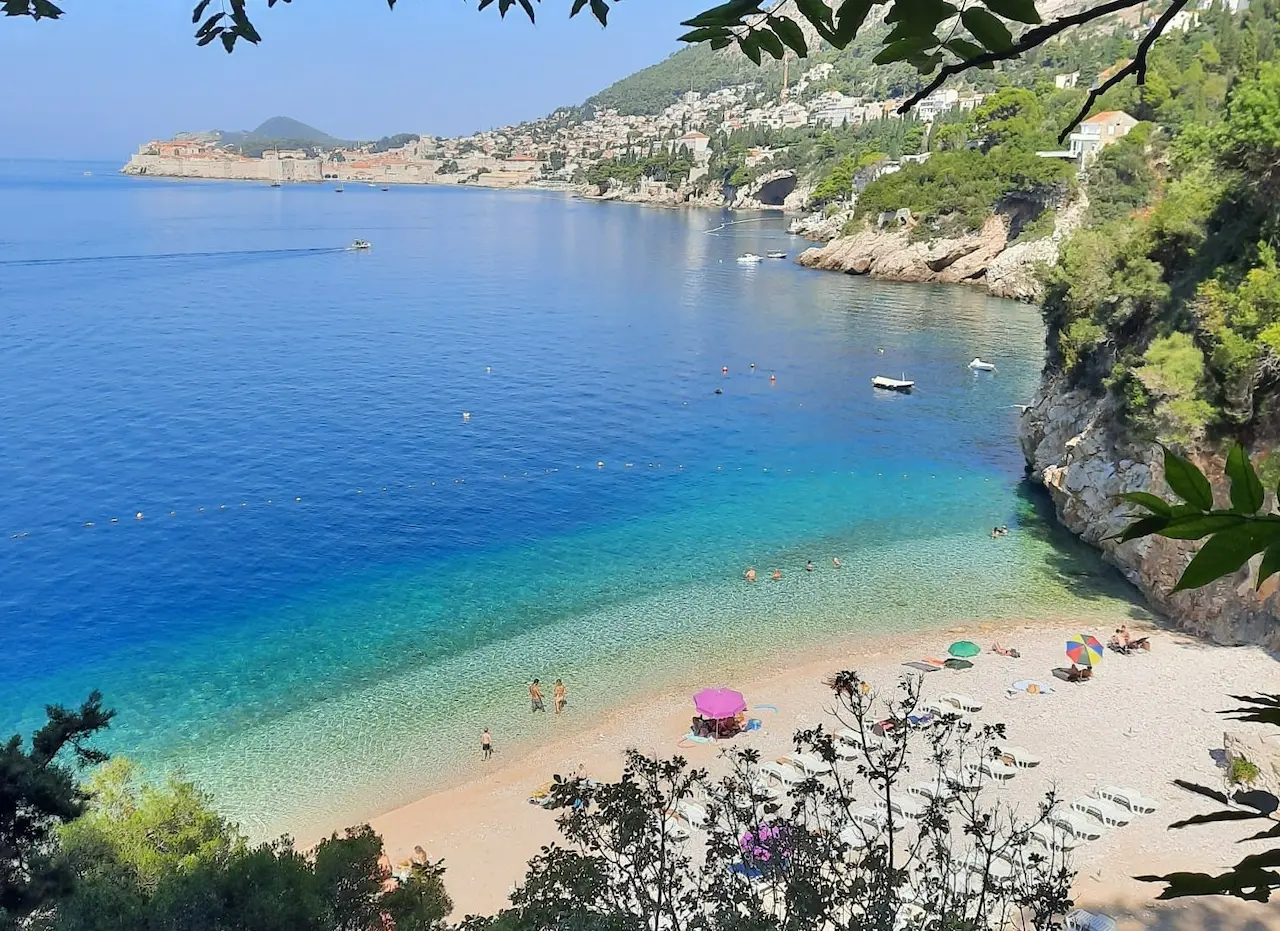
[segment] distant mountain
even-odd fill
[[[302,122],[284,116],[276,116],[266,120],[255,129],[246,134],[248,139],[261,140],[294,140],[321,145],[338,145],[344,141]]]

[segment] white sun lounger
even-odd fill
[[[1135,790],[1122,787],[1110,786],[1101,786],[1094,789],[1094,794],[1099,798],[1111,802],[1134,813],[1150,814],[1156,812],[1159,806],[1158,802],[1143,795]]]
[[[700,829],[706,826],[708,818],[707,810],[702,806],[687,799],[682,799],[675,804],[675,816],[683,820],[693,827]]]
[[[978,713],[983,709],[984,703],[969,696],[959,693],[949,693],[940,696],[938,700],[945,704],[952,705],[964,712],[973,713]]]
[[[1032,841],[1037,842],[1044,846],[1047,850],[1055,852],[1068,852],[1077,848],[1082,840],[1073,831],[1061,825],[1049,824],[1037,824],[1029,832]]]
[[[800,752],[793,752],[785,756],[779,761],[792,766],[808,776],[815,776],[831,772],[832,766],[816,754]]]
[[[852,811],[849,815],[854,824],[861,825],[872,830],[882,829],[885,825],[885,818],[883,809],[867,806]]]
[[[965,867],[972,873],[979,876],[985,871],[987,875],[996,879],[1010,879],[1014,873],[1014,869],[1011,863],[1000,857],[992,857],[988,864],[984,858],[980,858],[976,851],[971,851],[964,861]]]
[[[910,798],[903,797],[892,799],[888,807],[883,799],[877,798],[874,804],[877,810],[883,812],[887,809],[892,810],[893,814],[900,818],[908,818],[912,820],[919,820],[925,813],[925,809]]]
[[[1110,827],[1122,827],[1130,823],[1133,814],[1128,810],[1108,801],[1089,797],[1081,797],[1071,803],[1071,808],[1095,818]]]
[[[966,768],[959,772],[949,769],[943,771],[943,778],[949,787],[961,789],[975,789],[981,785],[981,777],[978,771]]]
[[[755,794],[762,795],[771,800],[775,801],[779,801],[782,795],[781,788],[777,783],[770,781],[763,773],[757,773],[751,785],[751,789]]]
[[[791,765],[778,762],[767,761],[759,765],[758,772],[767,780],[779,783],[788,787],[798,785],[806,777],[797,768]]]
[[[689,839],[691,835],[689,827],[681,820],[675,817],[667,817],[664,822],[663,830],[666,835],[678,841],[684,841]]]
[[[838,833],[839,839],[853,849],[861,849],[867,847],[875,832],[874,830],[870,831],[855,824],[847,826]]]
[[[1042,761],[1039,756],[1020,746],[1006,745],[1000,745],[999,750],[1002,758],[1007,758],[1016,767],[1027,769],[1040,765]]]
[[[1078,812],[1067,809],[1056,809],[1048,814],[1047,819],[1050,824],[1071,832],[1073,836],[1082,841],[1092,841],[1101,838],[1103,830],[1102,826],[1096,821],[1085,817]]]
[[[926,803],[932,802],[936,798],[946,799],[955,795],[954,789],[946,783],[945,779],[939,779],[935,781],[922,781],[914,783],[907,787],[907,792]]]
[[[858,761],[864,759],[864,754],[861,749],[843,741],[837,740],[833,742],[833,749],[837,759],[844,761]]]
[[[843,728],[835,734],[837,740],[855,748],[860,748],[864,746],[863,736],[859,731],[848,728]],[[865,743],[867,748],[873,750],[878,749],[882,744],[882,739],[872,733],[867,733]]]
[[[1081,909],[1076,909],[1066,917],[1066,931],[1116,931],[1117,927],[1115,920],[1105,915],[1094,913]]]
[[[1018,770],[996,759],[983,759],[981,760],[971,760],[964,763],[962,769],[971,772],[981,772],[1004,783],[1017,775]]]

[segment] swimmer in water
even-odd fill
[[[774,581],[779,581],[782,579],[782,575],[779,569],[773,568],[771,575],[771,579]]]
[[[812,561],[813,560],[807,560],[805,568],[807,572],[812,572],[816,569]]]
[[[754,567],[749,567],[744,573],[744,579],[749,582],[756,582],[757,574]]]
[[[837,557],[833,557],[832,561],[833,567],[837,569],[842,568],[841,560]]]

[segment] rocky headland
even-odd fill
[[[1253,585],[1259,556],[1231,577],[1199,589],[1175,593],[1172,588],[1200,544],[1152,536],[1121,544],[1115,538],[1131,522],[1134,509],[1117,498],[1126,491],[1150,491],[1171,498],[1164,480],[1162,451],[1158,445],[1134,440],[1131,431],[1123,425],[1113,398],[1069,386],[1060,375],[1047,374],[1030,406],[1021,414],[1020,439],[1032,479],[1047,488],[1062,524],[1098,549],[1143,593],[1150,603],[1184,630],[1222,644],[1259,643],[1271,649],[1280,649],[1280,577],[1272,577],[1257,591]],[[1219,503],[1229,500],[1222,453],[1203,449],[1190,456],[1209,478]]]
[[[892,281],[952,283],[976,286],[996,296],[1031,302],[1040,298],[1039,268],[1055,263],[1060,243],[1077,228],[1088,202],[1080,198],[1054,213],[1054,229],[1049,236],[1030,239],[1018,236],[1016,216],[999,210],[989,215],[980,229],[956,237],[920,238],[914,219],[905,210],[895,217],[882,217],[849,234],[839,235],[822,246],[805,250],[797,260],[801,265]],[[798,226],[798,231],[821,234],[830,228],[830,222]]]

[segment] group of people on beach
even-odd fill
[[[755,582],[757,579],[757,570],[752,566],[743,571],[743,578],[749,582]],[[770,570],[770,578],[774,581],[780,581],[782,578],[782,571],[775,567]],[[812,560],[807,560],[804,568],[806,572],[814,572],[817,568]],[[839,569],[844,567],[839,557],[832,557],[832,568]]]
[[[531,713],[546,712],[544,694],[539,678],[534,678],[528,687],[528,693],[531,705]],[[561,678],[557,678],[552,689],[552,699],[554,708],[557,715],[562,713],[567,703],[567,689]],[[487,761],[491,759],[493,754],[492,735],[487,726],[482,732],[481,739],[481,759]]]
[[[546,712],[540,678],[534,678],[528,688],[531,704],[531,712]],[[552,694],[553,704],[557,715],[561,714],[567,702],[567,690],[562,679],[557,678],[553,687]]]

